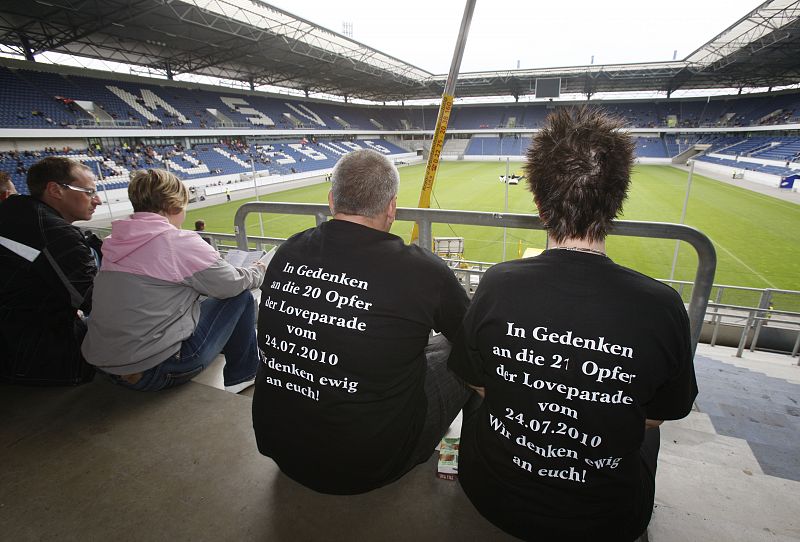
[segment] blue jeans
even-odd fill
[[[205,369],[221,351],[225,356],[226,362],[223,370],[224,384],[230,386],[254,379],[259,362],[255,326],[255,314],[253,297],[247,289],[234,297],[225,299],[208,298],[201,303],[201,310],[198,324],[191,336],[182,342],[180,351],[155,367],[143,372],[140,380],[134,384],[114,375],[110,375],[116,383],[135,390],[144,391],[157,391],[186,383]]]
[[[406,465],[404,473],[418,464],[427,461],[458,414],[475,393],[447,368],[447,362],[452,346],[443,335],[439,334],[430,338],[428,344],[425,348],[427,363],[424,386],[427,403],[426,419],[417,444]]]

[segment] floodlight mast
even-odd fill
[[[477,0],[466,0],[464,12],[450,69],[443,93],[429,155],[419,201],[418,208],[430,208],[430,201],[449,119],[454,99],[455,88],[475,5]],[[419,232],[419,225],[415,222],[411,236],[411,243],[418,242]],[[431,251],[433,247],[424,247]]]

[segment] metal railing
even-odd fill
[[[711,298],[714,303],[758,307],[764,309],[777,308],[784,310],[800,311],[800,291],[771,288],[762,288],[717,284],[713,284]],[[686,299],[686,289],[691,290],[693,282],[668,279],[658,279],[661,281],[671,285]]]
[[[697,253],[698,264],[688,310],[691,331],[693,353],[698,343],[716,269],[716,252],[709,238],[700,231],[685,225],[653,222],[615,221],[612,235],[678,240],[688,242]],[[532,215],[432,209],[397,208],[396,220],[416,222],[419,226],[419,245],[430,250],[433,245],[432,228],[433,223],[473,225],[541,230],[545,229],[538,216]],[[250,213],[270,213],[292,215],[312,215],[318,224],[327,220],[330,215],[329,206],[322,204],[312,204],[269,202],[248,202],[238,208],[234,218],[234,229],[237,247],[247,251],[248,241],[245,220]]]
[[[752,352],[756,350],[762,326],[769,324],[773,326],[789,329],[797,328],[797,337],[789,355],[798,357],[800,349],[800,312],[780,310],[766,308],[773,298],[772,294],[790,294],[795,297],[800,297],[800,292],[791,290],[781,290],[712,284],[712,300],[708,303],[704,321],[712,326],[711,336],[708,342],[712,347],[717,345],[721,325],[734,325],[742,327],[736,355],[741,358],[751,332],[753,336],[748,350]],[[470,297],[475,291],[483,275],[495,263],[489,262],[444,258],[443,259],[451,268]],[[210,239],[213,247],[224,254],[229,249],[238,247],[235,235],[204,231],[204,235]],[[755,306],[743,306],[731,303],[721,303],[726,292],[736,294],[751,294],[761,301]],[[281,244],[285,238],[248,236],[248,241],[251,248],[262,249]],[[688,297],[694,285],[692,282],[666,279],[655,279],[673,286],[683,297]]]
[[[744,322],[737,348],[736,356],[741,358],[747,343],[748,336],[753,333],[748,350],[754,353],[763,327],[768,324],[778,324],[782,326],[797,327],[797,336],[790,355],[795,358],[800,350],[800,313],[792,311],[783,311],[771,309],[764,310],[760,307],[746,307],[712,302],[708,304],[708,313],[713,329],[709,345],[715,347],[723,317],[731,321],[740,321]]]
[[[128,120],[122,119],[106,120],[84,119],[77,119],[72,125],[81,128],[142,128],[144,127],[139,120]]]

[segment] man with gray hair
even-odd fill
[[[264,355],[257,378],[253,406],[254,428],[260,453],[273,458],[285,474],[302,484],[322,493],[357,494],[388,484],[428,458],[471,393],[444,365],[450,345],[441,335],[430,336],[433,329],[452,339],[468,306],[468,297],[446,264],[436,256],[389,233],[396,214],[399,173],[386,157],[373,150],[359,150],[343,156],[333,171],[329,203],[334,219],[295,235],[280,246],[268,268],[262,291],[258,328],[259,345]]]

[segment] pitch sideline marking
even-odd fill
[[[800,211],[800,205],[791,201],[786,200],[767,194],[760,193],[741,186],[731,184],[701,175],[699,175],[716,183],[726,191],[733,193],[737,193],[741,194],[742,190],[747,196],[751,196],[756,199],[761,200],[767,203],[777,204],[778,207],[790,210],[791,211]]]
[[[714,244],[720,248],[736,261],[755,275],[762,279],[768,286],[772,288],[777,289],[778,287],[772,283],[764,276],[748,265],[727,248],[714,240]]]

